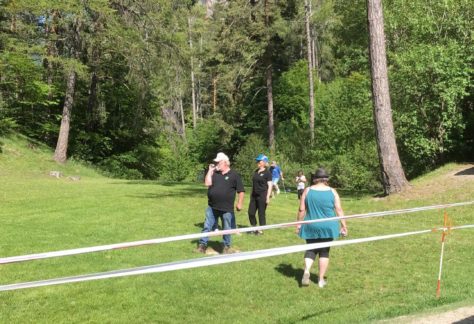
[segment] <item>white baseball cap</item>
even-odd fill
[[[221,152],[219,152],[214,160],[214,162],[227,161],[229,161],[229,157],[225,154]]]

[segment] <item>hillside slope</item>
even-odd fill
[[[56,163],[53,159],[53,151],[48,147],[43,144],[30,140],[23,136],[19,135],[14,135],[1,138],[2,146],[2,153],[0,153],[0,175],[7,175],[21,177],[38,177],[49,176],[49,171],[60,171],[65,177],[74,176],[101,177],[94,169],[72,160],[63,165]]]

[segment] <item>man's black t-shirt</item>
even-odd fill
[[[266,168],[263,172],[258,172],[258,168],[254,173],[252,180],[253,184],[252,194],[266,194],[268,190],[268,182],[273,180],[270,172]]]
[[[223,175],[221,172],[217,171],[212,176],[212,185],[208,189],[208,205],[212,208],[220,211],[229,212],[234,212],[234,204],[236,193],[245,192],[244,187],[240,175],[232,170],[228,170],[230,171]]]

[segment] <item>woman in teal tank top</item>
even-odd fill
[[[307,244],[329,242],[338,237],[347,235],[347,229],[345,220],[340,220],[335,217],[344,215],[339,196],[335,189],[328,186],[329,176],[324,169],[320,168],[316,172],[313,178],[313,185],[307,188],[304,192],[301,198],[297,221],[332,218],[336,218],[332,221],[321,222],[299,225],[297,227],[297,231],[300,237],[306,240]],[[318,284],[321,289],[327,284],[324,278],[329,264],[329,253],[330,247],[307,250],[304,257],[305,265],[303,277],[301,282],[302,286],[308,286],[310,282],[310,271],[317,254],[319,254],[319,277]],[[342,224],[341,228],[339,223]]]

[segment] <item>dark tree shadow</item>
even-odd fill
[[[292,278],[297,282],[300,287],[301,287],[301,279],[303,275],[304,272],[302,268],[293,268],[293,265],[289,264],[284,264],[282,263],[275,267],[275,270],[287,277]]]
[[[278,265],[275,269],[276,270],[287,277],[296,279],[295,280],[301,288],[302,287],[301,282],[302,277],[304,272],[303,268],[293,268],[293,265],[289,264],[283,264],[283,263]],[[314,273],[311,273],[310,279],[313,283],[317,284],[319,275]],[[324,276],[324,279],[327,279],[327,276]]]
[[[198,228],[202,229],[204,225],[204,222],[198,222],[200,223],[195,223],[194,226]],[[247,228],[251,226],[237,224],[237,229],[243,228]],[[216,227],[220,230],[224,229],[223,228],[222,223],[222,221],[218,222],[218,227]]]
[[[176,182],[170,181],[150,180],[125,180],[121,181],[117,181],[112,184],[119,184],[138,185],[136,184],[145,185],[157,185],[169,187],[178,186],[194,186],[197,184],[194,182]],[[206,191],[207,190],[203,184],[202,186],[204,191]]]
[[[202,229],[204,225],[204,222],[199,222],[201,223],[195,223],[194,226],[198,228]]]
[[[148,193],[133,195],[129,195],[126,197],[137,198],[152,199],[156,199],[168,197],[206,197],[206,192],[205,188],[204,190],[200,188],[186,188],[188,189],[172,190],[174,191],[155,193]]]
[[[224,247],[223,245],[221,236],[216,236],[218,237],[213,237],[209,239],[207,246],[209,248],[211,248],[222,255]],[[197,248],[199,241],[197,238],[196,240],[192,240],[191,243],[195,248]]]
[[[468,317],[459,321],[453,322],[453,324],[473,324],[474,322],[474,316],[469,316],[471,317]]]
[[[470,168],[460,171],[456,173],[455,172],[455,176],[461,176],[470,175],[474,175],[474,167],[470,167]]]

